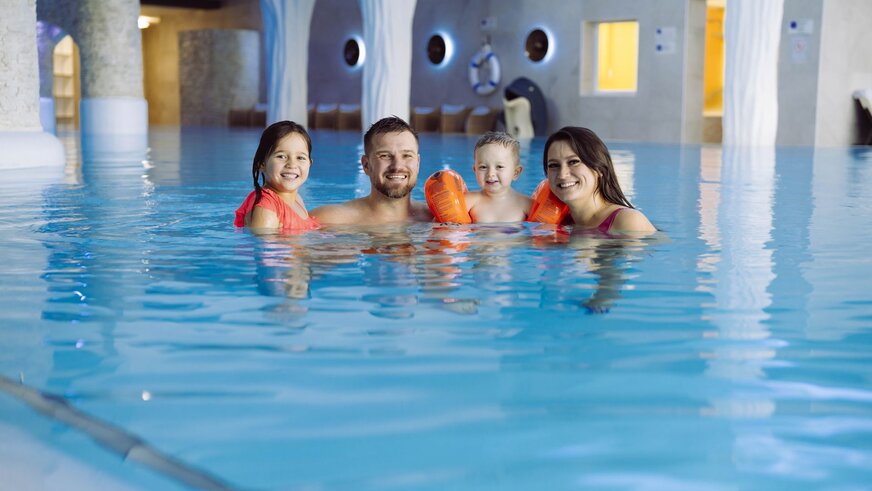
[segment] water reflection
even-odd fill
[[[872,317],[872,308],[867,287],[851,287],[846,285],[866,285],[872,273],[872,264],[868,260],[869,236],[872,229],[872,174],[868,150],[831,148],[815,148],[813,157],[810,196],[803,210],[811,209],[809,220],[808,248],[802,252],[806,260],[801,265],[802,276],[813,286],[807,297],[808,323],[806,333],[809,339],[835,341],[868,331],[869,321]],[[853,157],[863,157],[863,161],[856,161]]]
[[[698,276],[698,291],[713,292],[713,279],[707,274],[714,274],[717,270],[717,265],[720,259],[721,241],[718,218],[718,212],[720,208],[721,184],[721,172],[722,152],[720,147],[702,147],[701,152],[701,158],[698,208],[700,217],[699,236],[705,243],[706,250],[698,254],[696,270],[703,274]]]
[[[766,360],[775,357],[775,350],[769,345],[756,342],[771,337],[766,321],[770,318],[765,309],[772,303],[768,287],[774,278],[772,252],[766,245],[772,240],[775,156],[774,148],[729,148],[724,149],[720,193],[721,199],[718,214],[720,248],[720,257],[714,274],[715,282],[713,289],[716,304],[709,310],[708,317],[716,327],[719,338],[728,342],[718,344],[713,357],[709,362],[708,374],[731,379],[750,379],[763,377],[762,368]]]
[[[46,343],[53,347],[46,384],[49,388],[72,395],[77,381],[114,371],[120,363],[116,327],[128,305],[127,297],[137,291],[135,276],[140,274],[139,265],[118,260],[116,240],[137,235],[151,216],[148,198],[154,188],[144,175],[145,150],[138,145],[142,142],[115,137],[81,137],[81,166],[77,161],[78,151],[73,151],[72,135],[63,139],[70,155],[64,184],[46,190],[43,208],[45,223],[38,231],[43,237],[42,243],[48,252],[42,278],[47,284],[48,296],[40,318],[62,328],[48,333]]]
[[[642,239],[616,238],[558,227],[523,224],[460,226],[422,224],[413,226],[339,227],[299,236],[275,236],[263,238],[265,245],[255,248],[258,289],[262,294],[281,297],[298,303],[318,296],[321,288],[327,288],[330,296],[339,291],[362,291],[349,300],[364,301],[371,316],[394,319],[411,319],[432,307],[459,315],[480,315],[482,309],[514,308],[526,303],[551,310],[577,310],[597,314],[608,313],[617,303],[636,263],[643,258],[646,248],[663,239],[659,236]],[[304,305],[293,309],[300,314],[309,311]],[[538,257],[545,261],[541,267],[534,266]],[[535,302],[531,303],[531,292],[535,292]]]
[[[772,239],[775,180],[775,148],[740,148],[728,147],[723,150],[723,159],[719,169],[716,152],[709,151],[702,157],[700,188],[700,235],[709,249],[698,257],[698,272],[711,278],[711,282],[701,281],[700,288],[713,294],[714,304],[705,307],[703,318],[714,324],[716,343],[700,356],[706,360],[706,375],[733,381],[750,381],[766,377],[763,370],[768,361],[775,358],[778,344],[768,341],[771,336],[768,323],[770,316],[766,310],[773,302],[768,288],[774,279],[772,251],[768,246]],[[700,410],[703,415],[734,417],[768,417],[775,412],[775,402],[767,396],[713,397],[709,406]]]

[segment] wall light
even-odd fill
[[[454,52],[454,43],[453,39],[447,32],[441,31],[437,31],[428,39],[427,52],[428,59],[436,67],[443,67],[448,65],[452,60]]]
[[[140,30],[148,28],[151,24],[157,24],[161,21],[159,17],[144,16],[140,15],[138,19],[137,23]]]
[[[363,39],[358,35],[351,35],[346,41],[343,47],[343,59],[347,68],[351,70],[359,68],[364,64],[366,56],[366,51]]]
[[[525,40],[522,41],[522,49],[528,59],[535,63],[546,63],[552,59],[557,47],[556,39],[551,30],[546,27],[536,25],[531,27]]]

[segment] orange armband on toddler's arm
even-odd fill
[[[537,187],[532,195],[532,203],[530,211],[527,217],[527,221],[532,222],[538,222],[552,224],[561,224],[569,212],[568,206],[559,199],[551,190],[547,180],[543,180]]]
[[[468,190],[461,176],[453,170],[443,170],[436,172],[428,178],[425,184],[425,195],[427,204],[437,222],[446,223],[471,224],[472,221],[466,207],[464,195]]]

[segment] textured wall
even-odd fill
[[[40,96],[49,98],[53,97],[54,67],[53,58],[55,45],[66,35],[59,27],[43,22],[37,22],[37,42],[39,62]]]
[[[690,3],[698,0],[663,0],[654,2],[587,0],[580,21],[589,24],[606,21],[636,20],[639,24],[638,76],[636,93],[630,94],[608,94],[586,93],[576,105],[578,123],[589,126],[606,139],[615,139],[660,142],[679,142],[685,134],[694,136],[686,142],[697,142],[701,140],[701,124],[692,120],[685,122],[684,105],[696,106],[701,117],[702,109],[702,83],[687,85],[692,79],[687,78],[688,70],[696,67],[701,78],[702,71],[704,31],[696,27],[705,25],[705,16],[691,17]],[[588,70],[593,73],[596,43],[589,35],[581,40],[582,61],[589,64]],[[657,52],[657,28],[674,34],[674,49]],[[685,129],[685,124],[695,125],[700,129],[693,133]],[[564,38],[570,45],[564,47],[572,51],[574,38]]]
[[[821,48],[821,59],[817,97],[817,110],[815,144],[820,146],[849,145],[856,141],[857,122],[852,94],[855,90],[872,88],[872,22],[872,3],[867,0],[830,0],[824,3]]]
[[[17,129],[40,130],[41,126],[39,118],[39,75],[36,34],[35,0],[5,0],[0,3],[0,72],[2,79],[0,86],[0,131]]]
[[[132,97],[143,97],[143,83],[141,37],[137,24],[139,12],[139,0],[81,0],[77,2],[79,10],[78,21],[73,36],[80,48],[81,78],[82,98],[111,97],[125,96]]]
[[[479,26],[480,20],[490,15],[489,2],[474,0],[418,0],[413,27],[411,105],[436,107],[442,104],[462,104],[468,106],[486,105],[498,109],[502,107],[502,88],[512,80],[505,72],[507,59],[512,55],[504,50],[494,49],[502,64],[503,74],[498,89],[488,96],[477,95],[471,88],[468,79],[468,68],[471,59],[480,48],[484,37]],[[427,44],[431,36],[437,32],[443,32],[455,40],[453,58],[436,67],[427,59]]]
[[[705,0],[689,0],[687,6],[684,25],[686,39],[684,57],[684,66],[682,72],[684,79],[682,98],[683,112],[681,127],[682,134],[681,141],[685,143],[698,143],[703,141],[704,110],[705,41],[707,9]]]
[[[227,125],[230,109],[251,109],[258,101],[259,69],[259,36],[257,31],[209,29],[179,33],[179,67],[181,99],[181,123],[185,125]]]
[[[702,72],[704,37],[704,0],[664,0],[656,2],[638,2],[634,0],[502,0],[498,2],[477,0],[418,0],[415,10],[411,46],[412,56],[410,106],[438,106],[442,104],[487,105],[501,110],[503,88],[517,77],[528,77],[541,87],[548,100],[550,130],[568,124],[589,125],[607,138],[648,141],[698,141],[701,136]],[[640,25],[639,91],[633,95],[580,95],[580,62],[593,56],[582,56],[582,23],[586,21],[639,19]],[[355,0],[319,0],[312,23],[309,72],[309,102],[353,102],[359,92],[357,74],[334,64],[341,63],[341,45],[354,27],[343,16],[354,16]],[[468,85],[468,62],[480,47],[485,35],[480,28],[480,20],[490,16],[496,20],[496,30],[491,33],[491,42],[502,66],[502,80],[496,91],[488,96],[477,96]],[[524,54],[524,42],[530,29],[545,26],[554,34],[554,55],[545,61],[533,64]],[[454,57],[443,66],[433,66],[426,58],[426,45],[430,36],[440,30],[454,38]],[[674,26],[677,31],[677,49],[673,55],[657,55],[653,49],[654,29],[658,26]],[[372,47],[368,45],[368,60],[372,60]]]
[[[160,22],[142,30],[145,96],[149,105],[149,124],[180,125],[179,46],[178,38],[179,32],[206,29],[249,29],[262,31],[262,24],[259,0],[223,0],[221,9],[208,10],[167,7],[143,6],[141,11],[143,15],[160,18]],[[261,47],[261,71],[259,93],[260,102],[266,102],[266,78],[264,73],[263,52]]]
[[[366,127],[383,117],[394,115],[408,121],[410,114],[410,99],[412,48],[412,29],[416,0],[361,0],[361,10],[364,27],[364,42],[368,49],[367,61],[364,65],[362,99],[361,103],[362,123]]]
[[[820,62],[821,19],[823,6],[822,0],[785,0],[778,63],[778,127],[776,143],[780,145],[809,145],[815,140],[815,123],[817,116],[818,77]],[[812,21],[813,33],[794,34],[788,33],[788,23],[792,20]],[[793,57],[794,41],[805,42],[805,50],[803,57]]]
[[[140,8],[138,0],[79,0],[72,2],[61,0],[40,0],[38,4],[38,16],[40,20],[56,25],[71,35],[80,48],[81,92],[83,98],[124,97],[143,97],[143,79],[141,37],[137,24]]]
[[[362,18],[357,0],[318,0],[315,4],[311,22],[311,34],[309,44],[308,87],[308,101],[315,104],[334,103],[359,104],[361,100],[363,67],[348,67],[343,59],[344,46],[347,40],[355,36],[362,40],[363,36]]]
[[[508,0],[485,2],[470,0],[419,0],[415,18],[413,41],[413,65],[411,102],[413,106],[437,106],[444,103],[460,103],[470,106],[482,104],[501,109],[504,87],[518,77],[528,77],[540,86],[547,99],[550,131],[565,125],[587,125],[605,138],[657,142],[700,141],[702,114],[702,75],[704,36],[704,0],[659,0],[655,2],[641,2],[634,0]],[[638,20],[640,25],[639,38],[639,81],[636,93],[615,95],[582,93],[582,64],[586,70],[593,70],[594,43],[583,39],[585,22]],[[496,19],[496,29],[491,34],[493,48],[501,63],[502,79],[495,93],[484,97],[473,94],[467,78],[469,60],[479,48],[484,37],[478,22],[488,16]],[[434,68],[426,58],[426,41],[437,30],[446,30],[455,37],[455,59],[444,67]],[[524,45],[528,32],[537,27],[547,28],[551,32],[553,54],[537,64],[525,56]],[[674,53],[658,54],[655,49],[655,31],[657,27],[674,27],[677,35]]]

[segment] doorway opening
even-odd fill
[[[707,7],[705,41],[703,113],[703,141],[707,143],[721,143],[722,139],[723,96],[724,78],[724,17],[726,5],[726,0],[707,0]]]
[[[79,50],[71,36],[67,35],[58,42],[54,49],[53,56],[53,94],[55,102],[55,116],[58,129],[75,129],[79,127],[80,82]]]

